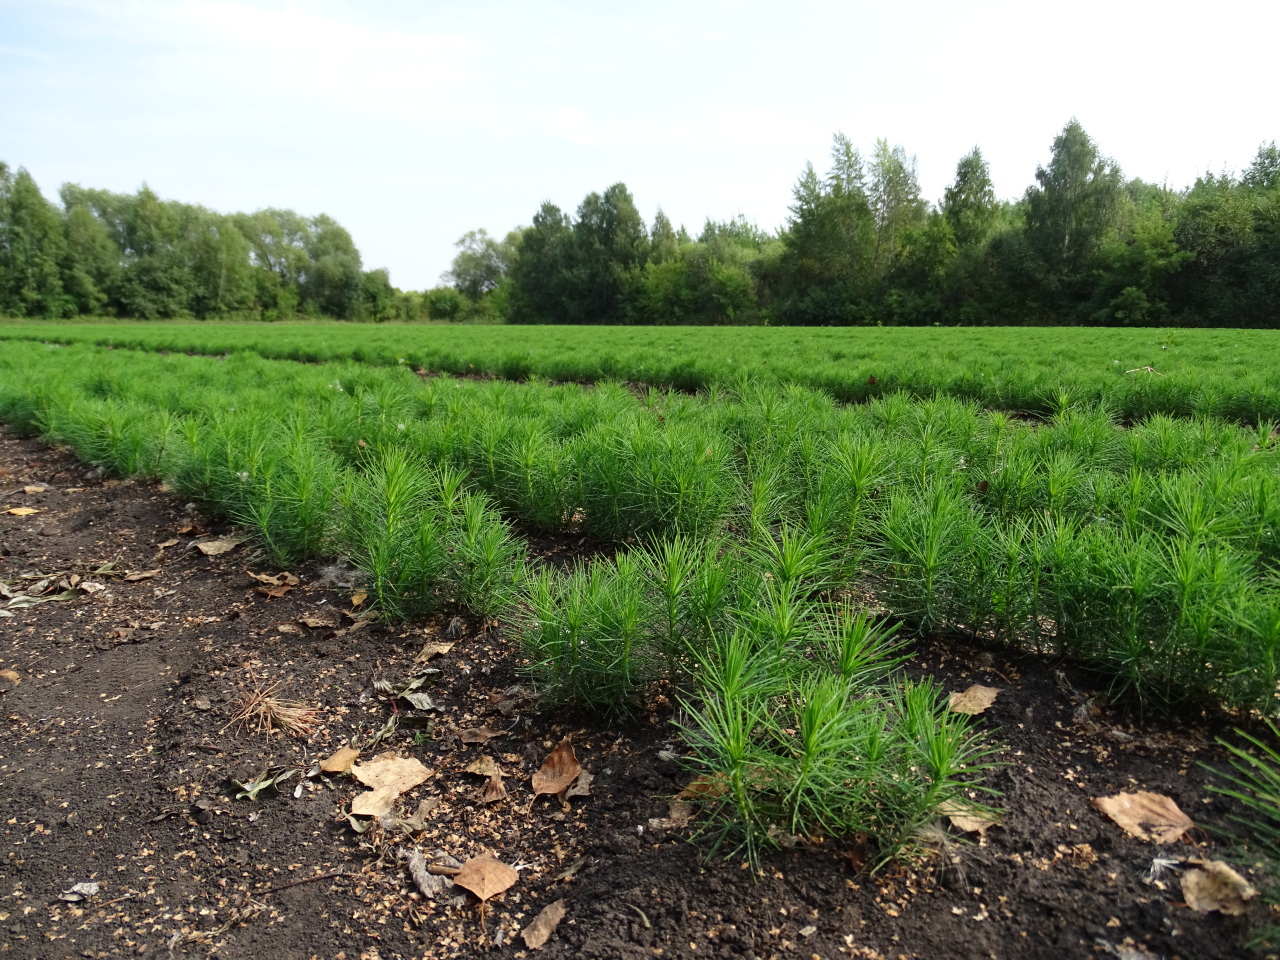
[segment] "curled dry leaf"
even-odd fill
[[[433,643],[426,643],[416,657],[414,663],[416,665],[428,662],[432,657],[445,655],[451,651],[454,645],[453,643]]]
[[[421,851],[414,849],[407,858],[407,867],[415,884],[425,897],[434,900],[441,894],[446,892],[453,886],[453,882],[448,877],[431,873],[428,869],[426,861]]]
[[[157,568],[149,571],[132,571],[126,574],[123,579],[128,582],[135,582],[153,578],[161,573],[161,569]]]
[[[176,545],[180,542],[177,538],[171,538],[156,545],[158,549],[163,550]]]
[[[29,507],[18,507],[7,510],[7,513],[21,517],[36,514],[42,511],[38,509]]]
[[[350,771],[354,762],[360,755],[360,751],[351,747],[342,747],[319,764],[321,772],[336,774],[346,773]]]
[[[540,949],[551,937],[566,914],[566,908],[564,899],[559,899],[545,907],[529,925],[520,933],[528,949]]]
[[[338,626],[337,620],[333,616],[313,615],[309,615],[298,618],[298,623],[309,628],[330,628]]]
[[[518,880],[518,874],[513,868],[491,857],[474,857],[467,860],[453,879],[454,883],[474,893],[482,902],[486,901],[510,888]]]
[[[535,797],[542,794],[558,794],[569,786],[582,771],[570,740],[566,738],[551,752],[539,770],[533,774],[531,780]]]
[[[1122,793],[1112,796],[1092,799],[1091,803],[1097,809],[1109,817],[1130,835],[1136,838],[1162,844],[1174,842],[1193,826],[1192,820],[1169,797],[1145,791]]]
[[[1182,876],[1181,887],[1188,906],[1200,913],[1217,911],[1226,915],[1239,916],[1246,912],[1248,901],[1257,895],[1257,890],[1224,861],[1193,860],[1188,862],[1193,865]]]
[[[497,775],[501,776],[501,771],[496,762],[491,756],[482,756],[475,760],[466,767],[464,772],[486,777],[491,777]]]
[[[950,800],[940,805],[938,809],[940,814],[947,816],[953,826],[964,832],[977,833],[984,838],[987,830],[1001,823],[1000,815],[994,812],[982,810],[959,800]]]
[[[504,735],[506,731],[495,729],[487,725],[482,727],[460,731],[459,736],[461,742],[469,744],[484,743],[491,739]]]
[[[984,686],[980,684],[973,684],[963,692],[951,694],[949,702],[950,710],[971,715],[977,715],[982,713],[994,703],[999,693],[998,689]]]
[[[507,794],[501,773],[494,773],[486,782],[481,792],[480,799],[482,803],[491,803],[505,798]]]
[[[367,599],[367,593],[363,591],[360,591],[353,594],[350,599],[353,608],[358,607],[364,603]]]

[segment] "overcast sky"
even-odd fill
[[[160,0],[0,0],[0,160],[29,169],[50,198],[64,180],[131,193],[144,181],[163,196],[229,211],[275,206],[332,215],[351,231],[368,267],[387,266],[397,287],[419,289],[437,284],[460,234],[479,226],[497,234],[528,221],[545,198],[572,212],[586,193],[625,180],[648,221],[659,207],[696,233],[705,219],[743,215],[769,230],[784,224],[792,186],[807,159],[825,171],[832,133],[842,129],[866,153],[880,136],[916,155],[924,194],[939,199],[963,152],[981,146],[1001,198],[1021,195],[1063,124],[1073,115],[1128,175],[1185,186],[1204,170],[1242,169],[1264,140],[1280,139],[1275,67],[1280,5],[1272,1],[1195,4],[1087,0],[1073,3],[919,0],[913,3],[790,2],[498,3],[482,0],[279,3]]]

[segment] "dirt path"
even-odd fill
[[[362,622],[341,568],[293,570],[299,581],[277,598],[247,573],[279,574],[254,560],[247,545],[207,557],[191,544],[225,532],[155,484],[104,481],[65,454],[0,433],[0,509],[35,507],[26,517],[0,512],[0,580],[26,589],[22,574],[56,575],[43,594],[72,596],[14,610],[0,625],[0,704],[8,721],[0,742],[0,956],[40,958],[130,956],[387,960],[400,957],[532,955],[517,934],[549,903],[563,898],[567,916],[540,953],[548,957],[1180,957],[1237,958],[1262,905],[1245,919],[1195,914],[1183,904],[1177,881],[1143,882],[1153,857],[1210,855],[1203,830],[1169,848],[1133,840],[1089,806],[1090,798],[1130,788],[1165,793],[1198,822],[1221,823],[1225,810],[1205,789],[1199,761],[1219,758],[1206,720],[1186,729],[1137,729],[1092,703],[1085,678],[1036,661],[924,646],[911,669],[940,675],[952,691],[980,681],[1002,690],[982,721],[1007,748],[995,780],[1009,814],[978,844],[951,839],[938,856],[870,878],[856,869],[856,856],[823,843],[771,856],[757,883],[739,861],[704,861],[685,830],[667,828],[667,799],[684,785],[666,700],[656,697],[651,714],[624,726],[538,711],[519,687],[519,660],[500,634],[450,610],[426,627],[397,631]],[[441,709],[415,729],[406,721],[375,748],[419,759],[433,775],[400,802],[423,821],[354,831],[345,814],[362,787],[346,776],[305,776],[318,760],[381,729],[394,712],[373,682],[402,682],[427,643],[454,644],[429,664],[442,672],[426,689]],[[487,850],[518,869],[519,881],[481,912],[458,887],[428,901],[415,887],[400,856],[413,848],[463,860]],[[317,728],[306,737],[265,736],[229,724],[243,691],[283,679],[285,695],[317,710]],[[529,777],[564,736],[593,778],[588,797],[532,799]],[[231,782],[286,768],[298,771],[282,790],[238,800]],[[505,797],[485,802],[485,779],[464,769],[484,756],[502,772]],[[85,881],[99,889],[77,903],[59,897]]]

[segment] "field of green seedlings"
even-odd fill
[[[1105,404],[1125,422],[1158,413],[1213,416],[1251,423],[1280,417],[1280,368],[1268,360],[1280,353],[1280,331],[1212,329],[1026,328],[858,328],[475,326],[309,324],[108,323],[0,324],[0,337],[218,355],[246,350],[268,357],[306,361],[353,360],[374,365],[404,365],[460,375],[487,373],[516,381],[532,377],[575,382],[626,381],[686,391],[735,386],[745,380],[798,385],[820,390],[841,402],[858,402],[903,391],[922,398],[941,393],[993,409],[1049,414],[1066,403]]]
[[[928,361],[883,357],[901,331],[570,331],[490,329],[178,326],[56,327],[57,340],[87,338],[228,356],[193,356],[12,339],[0,354],[0,420],[63,444],[120,475],[156,476],[256,532],[263,550],[279,563],[341,554],[363,570],[382,616],[408,622],[454,602],[502,624],[521,644],[546,695],[588,710],[626,714],[659,682],[672,685],[723,841],[755,851],[782,833],[873,837],[884,859],[897,855],[940,805],[980,786],[988,748],[928,682],[906,683],[896,671],[905,640],[917,632],[1063,656],[1098,670],[1115,696],[1150,710],[1213,706],[1274,715],[1280,667],[1280,439],[1270,417],[1280,395],[1273,368],[1253,369],[1266,336],[1229,331],[1179,334],[1164,352],[1151,331],[912,331],[938,347]],[[525,537],[567,531],[617,548],[616,556],[558,572],[527,561]],[[490,363],[476,369],[598,381],[594,386],[415,376],[413,366],[469,366],[488,346]],[[1099,371],[1128,343],[1121,366],[1156,358],[1136,353],[1147,337],[1169,373]],[[705,389],[698,393],[622,386],[608,376]],[[336,361],[306,365],[247,352],[250,343],[266,353]],[[640,361],[665,336],[671,359]],[[805,364],[843,343],[848,359]],[[1009,409],[1043,411],[1040,420],[1010,415]],[[503,369],[519,349],[528,368]]]

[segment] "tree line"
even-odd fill
[[[807,163],[794,186],[789,220],[778,232],[765,232],[743,218],[706,222],[696,238],[661,213],[647,226],[624,183],[587,196],[572,215],[547,201],[525,226],[499,238],[477,229],[462,237],[444,285],[421,293],[397,291],[384,270],[365,270],[350,234],[329,216],[304,217],[286,209],[227,215],[159,198],[145,186],[132,196],[65,184],[58,204],[45,200],[29,173],[0,165],[0,314],[36,317],[105,314],[139,318],[324,316],[355,320],[486,320],[518,323],[643,324],[1066,324],[1272,327],[1280,325],[1280,149],[1264,144],[1241,175],[1207,173],[1184,190],[1128,178],[1073,119],[1054,140],[1048,163],[1035,171],[1035,182],[1015,201],[996,199],[988,164],[977,146],[960,160],[953,181],[936,205],[922,198],[914,156],[880,139],[865,156],[845,134],[836,133],[826,173]]]
[[[1035,182],[1014,202],[996,199],[987,161],[977,146],[961,159],[940,203],[930,204],[920,194],[915,157],[881,139],[865,157],[846,135],[836,133],[826,173],[806,164],[793,189],[789,222],[775,234],[761,231],[740,217],[726,222],[708,221],[695,239],[660,213],[647,230],[624,183],[586,197],[574,217],[545,202],[529,226],[498,240],[478,230],[464,237],[448,278],[473,309],[519,323],[735,324],[846,325],[868,324],[1280,326],[1280,149],[1264,144],[1242,175],[1208,173],[1183,190],[1126,178],[1074,119],[1054,139],[1048,164],[1035,170]]]
[[[283,319],[303,315],[352,320],[422,319],[426,314],[424,296],[393,289],[386,269],[365,270],[350,233],[329,216],[304,217],[290,210],[268,209],[249,214],[219,214],[203,207],[161,199],[146,185],[131,195],[65,184],[60,191],[61,204],[48,201],[26,169],[14,171],[0,161],[0,315],[55,318],[79,315],[108,315],[144,319],[195,317],[200,318]]]

